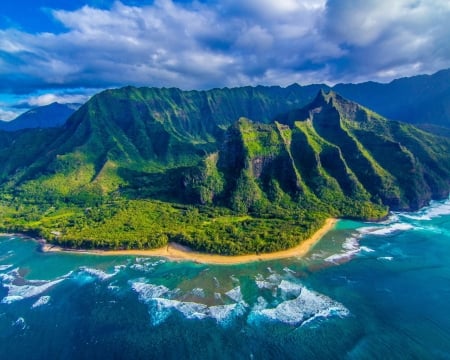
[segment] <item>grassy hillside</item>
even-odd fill
[[[14,133],[0,132],[0,222],[2,231],[26,231],[43,236],[56,243],[72,247],[117,249],[158,247],[175,240],[199,250],[227,254],[267,252],[291,247],[312,234],[329,216],[376,220],[385,217],[389,209],[410,210],[423,206],[432,198],[447,196],[450,188],[450,141],[405,124],[387,120],[373,112],[334,93],[320,92],[308,106],[298,107],[306,98],[295,97],[298,92],[305,94],[305,88],[263,88],[219,89],[206,92],[184,92],[177,89],[127,88],[100,93],[79,109],[61,129],[31,130]],[[249,119],[248,113],[257,117]]]

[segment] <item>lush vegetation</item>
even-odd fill
[[[223,254],[262,253],[285,249],[294,246],[317,230],[328,216],[376,220],[385,217],[389,209],[416,209],[432,199],[448,195],[450,187],[450,140],[427,133],[408,125],[390,121],[333,93],[321,92],[309,106],[274,117],[274,121],[255,122],[243,117],[232,123],[231,118],[237,113],[262,115],[271,103],[280,108],[280,99],[271,99],[260,89],[244,88],[240,96],[228,89],[205,92],[185,92],[175,89],[129,89],[109,90],[94,97],[71,117],[63,128],[0,134],[0,230],[28,232],[64,246],[80,248],[124,249],[161,247],[173,240],[199,250]]]
[[[294,246],[314,233],[323,223],[327,215],[323,212],[301,210],[289,212],[279,208],[274,208],[272,213],[239,215],[226,208],[216,207],[183,205],[149,200],[138,200],[110,199],[99,205],[82,209],[77,206],[32,203],[13,206],[11,201],[4,199],[1,204],[0,228],[4,231],[12,232],[19,231],[46,238],[52,242],[66,247],[90,249],[138,249],[162,247],[170,241],[175,241],[202,251],[223,254],[233,254],[269,252],[285,249]]]

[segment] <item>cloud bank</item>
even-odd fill
[[[446,0],[365,0],[249,0],[244,2],[236,0],[177,2],[170,0],[156,0],[149,6],[128,6],[116,0],[110,8],[104,9],[86,6],[73,11],[53,9],[50,15],[63,26],[66,31],[58,32],[28,33],[12,28],[0,30],[0,92],[29,93],[36,89],[81,88],[101,88],[126,85],[149,86],[174,86],[186,89],[202,89],[215,87],[263,84],[287,85],[296,82],[303,84],[325,82],[388,81],[396,77],[433,72],[450,66],[450,2]]]

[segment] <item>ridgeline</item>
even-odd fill
[[[173,240],[201,251],[223,254],[263,253],[287,249],[309,237],[330,217],[378,220],[387,216],[389,210],[415,210],[428,203],[430,199],[447,197],[450,189],[450,139],[430,134],[407,124],[389,120],[331,91],[327,93],[318,86],[303,87],[297,85],[286,88],[266,87],[185,91],[174,89],[136,88],[130,87],[105,91],[95,96],[72,115],[62,128],[34,129],[0,133],[0,228],[4,231],[31,232],[59,245],[76,248],[127,249],[157,248]]]

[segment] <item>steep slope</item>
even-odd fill
[[[281,122],[295,126],[310,126],[322,140],[337,146],[346,165],[356,177],[365,190],[370,194],[372,201],[380,201],[394,209],[416,209],[424,205],[432,198],[445,196],[449,192],[450,165],[448,152],[450,142],[446,139],[437,137],[406,124],[388,120],[355,103],[346,100],[334,92],[326,94],[322,91],[311,105],[301,110],[288,113],[276,119]],[[302,120],[310,125],[301,125],[295,120]],[[335,159],[329,164],[337,164]]]
[[[0,130],[9,131],[15,131],[24,129],[41,128],[50,128],[62,126],[67,120],[82,104],[61,104],[56,102],[51,104],[39,107],[28,111],[9,122],[0,121]]]
[[[255,116],[269,122],[275,113],[306,104],[317,90],[316,86],[304,87],[295,85],[287,88],[275,87],[251,87],[231,89],[216,89],[208,91],[182,91],[178,89],[135,88],[131,87],[105,91],[95,96],[78,110],[58,132],[48,132],[48,138],[40,140],[46,145],[46,153],[39,157],[32,152],[24,154],[25,160],[17,163],[8,160],[6,151],[0,159],[11,164],[3,168],[2,175],[12,177],[11,185],[37,180],[31,183],[40,189],[32,192],[48,193],[44,189],[51,187],[51,193],[75,194],[87,186],[96,188],[99,192],[108,193],[126,184],[137,185],[135,180],[140,178],[146,183],[153,183],[168,169],[196,164],[204,156],[215,151],[227,127],[242,115]],[[177,171],[169,177],[178,179]]]

